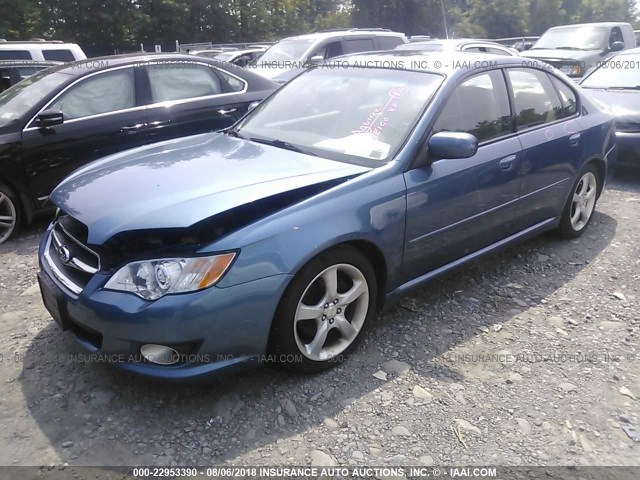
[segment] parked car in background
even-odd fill
[[[384,29],[353,28],[330,30],[293,37],[285,38],[269,48],[260,58],[247,67],[259,74],[272,79],[290,70],[297,70],[307,68],[328,59],[343,55],[368,51],[390,50],[401,44],[409,42],[404,34]]]
[[[590,96],[608,106],[616,119],[616,136],[618,151],[616,164],[640,167],[640,47],[619,53],[589,73],[580,83]]]
[[[0,92],[5,90],[26,78],[46,68],[61,64],[59,62],[33,61],[29,60],[0,60]]]
[[[228,52],[223,52],[216,55],[212,58],[225,62],[230,63],[243,67],[256,60],[265,52],[266,48],[255,48],[251,49],[247,49]]]
[[[26,79],[0,94],[0,244],[10,238],[20,224],[30,222],[34,215],[44,209],[50,192],[64,177],[83,164],[112,153],[166,139],[222,129],[234,123],[247,112],[250,104],[268,96],[278,85],[262,77],[241,69],[226,70],[213,60],[175,54],[140,55],[136,54],[92,59],[49,68]]]
[[[52,41],[36,40],[27,42],[5,41],[0,41],[0,60],[27,60],[46,61],[69,62],[86,59],[86,55],[77,44],[67,43],[59,41]]]
[[[570,77],[578,78],[583,76],[589,69],[597,66],[616,52],[636,47],[636,39],[630,24],[621,22],[602,22],[560,26],[549,29],[541,37],[530,49],[520,53],[525,57],[545,62],[554,66]]]
[[[191,55],[203,57],[208,58],[214,58],[218,55],[222,53],[227,52],[237,51],[238,49],[234,47],[222,47],[220,48],[204,50],[194,50],[186,52]]]
[[[517,50],[511,48],[494,42],[474,39],[439,39],[408,43],[397,46],[395,50],[416,50],[426,52],[450,52],[459,51],[477,53],[487,53],[497,55],[517,56],[519,54]]]
[[[442,273],[512,243],[554,228],[562,237],[575,238],[586,231],[605,180],[608,157],[614,146],[614,121],[557,70],[525,68],[518,57],[460,53],[385,52],[342,57],[337,68],[312,68],[284,86],[224,133],[203,134],[122,152],[77,170],[55,189],[50,200],[61,210],[43,237],[39,252],[40,286],[46,307],[57,322],[88,351],[126,359],[115,364],[132,372],[164,379],[187,379],[270,361],[308,373],[336,366],[355,347],[383,305]],[[418,70],[416,65],[440,61],[442,69]],[[399,61],[409,55],[418,61],[402,69]]]

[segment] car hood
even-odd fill
[[[316,157],[239,139],[218,133],[194,136],[138,148],[98,160],[78,170],[68,177],[51,193],[50,201],[88,227],[88,243],[101,244],[118,233],[138,230],[184,228],[223,212],[283,193],[331,181],[364,173],[371,168]]]
[[[556,61],[570,60],[577,61],[584,60],[597,55],[598,51],[582,51],[576,50],[554,49],[541,49],[537,50],[527,50],[519,53],[524,57],[540,59],[540,60],[553,62]]]
[[[640,123],[640,91],[630,90],[611,90],[583,88],[587,94],[598,101],[602,104],[607,105],[612,114],[616,117],[616,121],[627,123]]]

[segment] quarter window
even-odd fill
[[[218,74],[228,86],[226,91],[238,92],[242,91],[245,87],[245,82],[236,77],[229,74],[221,70],[218,70]]]
[[[126,109],[135,107],[135,93],[133,68],[126,68],[113,71],[101,73],[80,81],[60,96],[49,108],[59,110],[63,112],[65,119],[74,119]]]
[[[513,89],[516,114],[516,124],[519,129],[527,128],[555,121],[564,117],[562,104],[547,74],[541,71],[530,69],[508,69],[508,76]]]
[[[576,96],[571,88],[566,85],[565,83],[554,77],[551,77],[560,95],[563,107],[559,115],[559,118],[564,118],[572,116],[577,113],[577,100]]]
[[[154,103],[201,97],[219,94],[222,92],[220,80],[211,68],[201,65],[189,63],[182,63],[178,64],[153,64],[148,66],[149,79]]]
[[[503,76],[500,71],[493,71],[477,75],[465,81],[457,87],[447,102],[436,122],[433,129],[434,133],[443,131],[458,132],[466,132],[474,135],[481,142],[496,138],[511,132],[511,117],[507,91]]]

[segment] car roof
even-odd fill
[[[384,68],[442,74],[449,76],[460,76],[471,70],[478,70],[489,66],[486,62],[491,62],[491,66],[522,66],[522,58],[520,57],[470,52],[425,52],[418,50],[394,50],[390,51],[361,53],[337,57],[341,65],[366,66],[373,68]],[[324,63],[331,64],[331,59]]]
[[[442,45],[451,48],[455,48],[456,46],[470,44],[470,43],[477,44],[496,46],[507,48],[506,46],[496,42],[488,40],[468,38],[460,38],[456,39],[433,39],[425,40],[417,42],[412,42],[407,44],[401,49],[409,49],[413,47],[418,47],[422,45]]]
[[[563,25],[552,27],[548,30],[555,29],[561,29],[577,27],[606,27],[619,26],[623,26],[630,25],[626,22],[594,22],[590,23],[585,23],[577,24]]]
[[[65,63],[59,66],[56,70],[59,72],[76,76],[80,76],[86,73],[102,70],[113,67],[132,65],[154,61],[168,61],[170,60],[188,62],[202,61],[209,62],[213,60],[209,58],[201,57],[194,58],[194,55],[173,53],[135,53],[91,58]]]
[[[615,56],[627,55],[640,54],[640,47],[636,47],[636,48],[629,49],[618,52]]]
[[[289,37],[282,39],[285,40],[314,40],[318,41],[337,37],[370,35],[373,36],[392,36],[399,37],[397,36],[405,37],[404,33],[381,29],[351,29],[339,30],[335,30],[325,31]]]

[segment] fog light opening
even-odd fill
[[[176,350],[167,346],[155,344],[145,344],[140,349],[142,356],[149,362],[161,365],[171,365],[180,361],[180,355]]]

